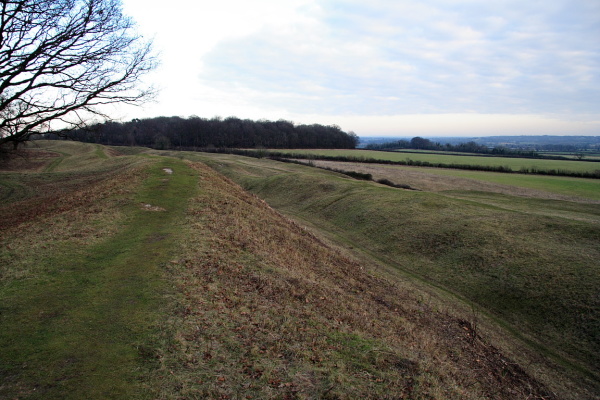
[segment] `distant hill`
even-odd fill
[[[600,136],[552,136],[548,135],[532,136],[522,135],[520,136],[500,136],[478,137],[424,137],[434,142],[438,142],[444,144],[448,143],[454,145],[462,143],[471,142],[490,147],[505,146],[503,147],[536,150],[547,150],[552,149],[556,151],[595,150],[600,149]],[[380,144],[393,141],[404,140],[409,140],[413,137],[400,136],[396,137],[360,137],[358,148],[363,148],[370,144]]]
[[[536,149],[542,149],[548,146],[573,146],[578,149],[596,149],[600,148],[600,136],[551,136],[547,135],[539,136],[524,136],[497,136],[473,138],[471,139],[477,143],[492,146],[500,146]]]

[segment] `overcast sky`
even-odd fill
[[[125,13],[137,22],[139,32],[154,40],[155,48],[160,54],[161,66],[146,78],[161,89],[157,102],[134,110],[117,110],[121,118],[164,116],[236,117],[256,119],[286,119],[299,123],[336,124],[361,136],[464,136],[542,134],[600,135],[600,0],[497,0],[419,0],[221,0],[217,1],[175,0],[157,2],[145,0],[123,0]]]

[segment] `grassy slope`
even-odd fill
[[[586,371],[597,380],[600,349],[598,341],[599,307],[596,288],[600,286],[598,264],[600,231],[595,216],[589,222],[494,207],[472,201],[463,201],[438,194],[398,190],[344,178],[332,178],[331,174],[294,165],[284,166],[267,161],[235,161],[223,157],[213,165],[268,201],[275,207],[329,231],[336,232],[340,238],[363,249],[387,263],[438,285],[489,310],[497,319],[509,323],[513,332],[533,344],[541,344],[541,350],[574,368]],[[576,214],[598,213],[583,203]],[[553,202],[549,207],[560,207],[560,202]],[[577,204],[568,203],[569,207],[578,208]]]
[[[0,360],[0,395],[11,398],[454,398],[554,398],[547,390],[475,332],[476,316],[453,317],[452,305],[409,281],[380,269],[378,262],[352,259],[270,208],[267,204],[200,163],[189,165],[172,158],[112,157],[112,152],[98,146],[53,147],[62,153],[42,164],[53,172],[0,173],[3,200],[0,229],[1,305]],[[314,214],[329,229],[362,246],[361,240],[343,235],[342,227],[356,236],[362,231],[376,238],[379,230],[365,228],[367,219],[383,226],[386,221],[355,202],[343,203],[366,188],[332,174],[285,164],[228,157],[207,157],[177,153],[180,158],[204,159],[258,190],[289,211],[306,218]],[[442,211],[439,199],[423,192],[416,199],[402,199],[417,211]],[[559,378],[555,385],[567,399],[591,397],[590,393]],[[140,203],[162,207],[167,211],[149,212]],[[374,204],[386,209],[386,204],[367,192]],[[165,165],[175,169],[174,175],[164,175]]]
[[[539,192],[528,197],[550,198],[576,200],[576,198],[600,201],[600,180],[592,179],[514,174],[506,174],[494,172],[470,171],[451,169],[397,166],[374,164],[323,161],[314,161],[314,165],[343,170],[371,173],[374,180],[384,178],[389,179],[393,182],[407,184],[417,189],[428,191],[446,191],[458,188],[468,191],[486,191],[509,194],[524,195],[526,190],[534,190]],[[518,189],[523,189],[520,194]]]
[[[204,166],[196,165],[200,175],[200,195],[191,202],[188,220],[188,235],[195,239],[186,242],[179,261],[171,266],[173,276],[183,294],[170,324],[178,329],[176,343],[163,359],[174,375],[164,389],[168,393],[181,387],[179,393],[186,398],[520,398],[543,395],[543,390],[494,348],[472,337],[471,325],[434,308],[435,302],[425,303],[415,288],[400,281],[390,281],[373,273],[368,264],[358,263],[326,245],[304,229],[277,213],[261,200]]]

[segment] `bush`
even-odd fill
[[[381,179],[377,180],[377,184],[378,183],[389,186],[394,186],[394,183],[387,179]]]
[[[382,179],[377,180],[377,184],[378,183],[392,187],[397,188],[405,189],[410,190],[419,190],[414,188],[413,189],[410,185],[404,184],[396,184],[391,181],[387,179],[384,178]]]

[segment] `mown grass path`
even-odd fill
[[[45,261],[44,273],[30,279],[17,280],[0,288],[0,349],[0,398],[70,399],[147,398],[151,393],[144,383],[144,374],[157,363],[152,343],[157,339],[157,323],[164,308],[162,300],[168,288],[163,278],[163,266],[172,255],[177,237],[177,226],[185,211],[187,201],[194,193],[196,175],[185,163],[173,159],[159,159],[152,162],[145,180],[126,209],[126,221],[117,234],[97,244],[78,248],[66,244],[64,249]],[[142,204],[149,204],[161,211],[149,211]],[[167,167],[173,170],[172,175],[164,172]]]

